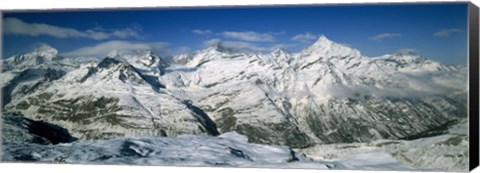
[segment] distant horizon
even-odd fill
[[[445,3],[337,5],[287,6],[217,7],[208,8],[204,7],[183,9],[179,8],[101,10],[62,12],[57,11],[47,12],[6,12],[3,16],[3,59],[32,51],[41,44],[46,44],[58,50],[59,54],[73,56],[106,56],[107,53],[117,49],[150,49],[160,56],[165,57],[201,50],[220,42],[227,47],[231,47],[245,51],[266,53],[282,47],[292,53],[299,52],[313,43],[322,35],[335,42],[357,50],[367,57],[374,57],[402,52],[412,52],[424,58],[434,60],[444,64],[459,65],[467,64],[467,3],[459,2]]]

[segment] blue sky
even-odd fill
[[[422,56],[448,64],[467,64],[467,3],[438,3],[436,4],[357,5],[338,6],[334,5],[325,6],[255,7],[192,8],[116,10],[61,12],[11,12],[3,14],[3,57],[27,52],[42,44],[47,44],[58,49],[60,53],[66,56],[102,56],[115,49],[151,49],[163,56],[178,54],[188,51],[203,49],[212,44],[220,42],[227,46],[253,51],[268,52],[280,46],[294,52],[298,52],[314,42],[319,35],[323,35],[332,40],[359,50],[366,56],[374,56],[405,51],[412,51]]]

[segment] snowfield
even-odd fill
[[[323,144],[314,146],[309,148],[296,150],[298,152],[305,153],[308,157],[320,160],[341,162],[345,165],[354,164],[358,166],[363,164],[365,168],[370,168],[372,162],[384,161],[388,162],[393,160],[409,167],[413,167],[420,170],[435,171],[467,171],[469,160],[469,145],[467,133],[468,131],[468,121],[463,121],[450,128],[446,134],[430,137],[421,138],[413,140],[380,140],[367,143],[331,144],[327,145]],[[388,169],[388,164],[380,166]],[[372,167],[379,166],[378,164]]]
[[[183,166],[212,166],[235,167],[290,168],[317,169],[353,169],[386,170],[414,170],[413,168],[405,166],[398,162],[389,155],[384,153],[371,153],[356,155],[350,158],[338,161],[324,161],[314,160],[292,150],[285,146],[265,145],[248,143],[246,137],[235,132],[229,132],[216,137],[206,137],[191,135],[183,135],[176,137],[140,137],[122,138],[110,140],[85,140],[54,145],[45,145],[29,143],[9,142],[3,143],[4,147],[2,152],[4,161],[31,161],[53,163],[96,164],[123,164],[146,165]]]
[[[327,164],[309,159],[294,152],[287,147],[283,146],[274,146],[254,144],[248,143],[246,137],[234,132],[229,132],[216,137],[204,137],[192,135],[184,135],[177,137],[165,137],[161,138],[143,137],[137,137],[116,139],[110,140],[80,141],[55,145],[45,145],[22,143],[4,143],[4,160],[8,161],[12,161],[20,159],[44,162],[58,162],[88,164],[127,164],[150,165],[203,166],[223,166],[246,167],[280,167],[284,168],[293,167],[301,167],[327,169]]]

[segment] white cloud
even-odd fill
[[[61,53],[61,55],[68,57],[99,57],[99,58],[107,56],[111,52],[117,50],[151,50],[160,55],[168,52],[168,43],[162,42],[152,42],[148,43],[142,42],[115,41],[108,41],[92,46],[83,47],[66,53]]]
[[[403,48],[405,49],[401,49],[396,52],[401,53],[405,54],[408,53],[413,53],[417,52],[417,50],[413,48]]]
[[[261,45],[249,42],[239,41],[222,41],[221,39],[215,38],[216,39],[212,39],[204,41],[203,44],[206,46],[213,46],[218,44],[226,48],[232,49],[235,50],[240,50],[250,52],[269,52],[274,50],[277,48],[282,48],[286,47],[285,45],[281,44],[276,44],[270,45],[272,44],[266,45]]]
[[[111,33],[111,37],[117,38],[121,38],[122,39],[130,37],[140,39],[142,38],[138,32],[137,30],[130,28],[126,28],[124,29],[116,30]]]
[[[455,29],[455,28],[453,29],[443,29],[434,33],[433,35],[437,37],[448,37],[454,33],[460,33],[464,31],[460,29]]]
[[[72,28],[68,28],[51,25],[47,24],[39,23],[27,23],[17,18],[5,18],[3,25],[3,32],[7,34],[17,35],[21,35],[36,36],[45,35],[54,37],[59,38],[85,38],[97,40],[101,40],[115,38],[125,39],[130,37],[139,39],[141,37],[136,28],[128,28],[113,30],[105,32],[107,30],[99,28],[89,29],[85,31],[80,31]]]
[[[370,39],[376,41],[380,41],[385,39],[389,39],[397,37],[400,37],[401,35],[402,34],[394,33],[383,33],[370,37]]]
[[[317,36],[308,32],[307,32],[303,34],[300,34],[296,35],[291,38],[292,41],[302,42],[305,43],[310,41],[315,40],[318,38]]]
[[[257,46],[251,43],[239,41],[223,41],[225,42],[221,42],[221,45],[228,48],[243,50],[251,51],[255,52],[266,51],[271,50],[271,49],[264,47]]]
[[[207,29],[208,30],[204,30],[196,29],[191,31],[194,33],[200,35],[206,35],[214,33],[212,31]]]
[[[272,33],[259,33],[252,31],[237,32],[229,31],[224,31],[226,32],[222,32],[221,35],[227,38],[231,38],[245,41],[256,42],[273,42],[275,39]]]
[[[179,46],[181,47],[177,47],[175,50],[175,54],[181,54],[189,52],[193,51],[192,50],[191,48],[184,46]]]
[[[201,30],[203,29],[196,29],[191,31],[194,32],[192,33],[199,35],[214,35],[227,39],[232,39],[241,41],[254,42],[275,42],[275,36],[280,35],[286,34],[286,31],[277,32],[273,32],[261,33],[253,31],[230,31],[218,32],[214,32],[211,30],[207,29]]]
[[[215,38],[213,39],[203,41],[203,45],[208,47],[211,46],[218,44],[223,41],[220,40],[222,39]]]
[[[349,97],[368,96],[383,97],[406,98],[414,98],[435,95],[444,95],[452,92],[453,87],[459,87],[455,89],[464,89],[460,86],[454,86],[461,82],[465,82],[466,79],[458,76],[456,78],[445,76],[447,74],[436,74],[439,75],[436,80],[431,77],[414,76],[410,76],[409,81],[403,81],[410,86],[406,88],[386,87],[378,88],[374,86],[354,85],[355,86],[335,85],[327,86],[324,89],[325,92],[332,96],[337,97]],[[443,80],[444,84],[439,83],[439,80]]]

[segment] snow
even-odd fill
[[[4,72],[0,73],[0,87],[2,88],[8,85],[9,83],[17,74],[13,72]]]
[[[245,141],[246,137],[234,132],[230,132],[217,137],[206,137],[191,135],[184,135],[173,138],[134,137],[109,140],[81,141],[56,145],[43,145],[23,143],[4,143],[3,154],[4,161],[15,161],[15,158],[30,158],[40,162],[59,162],[83,164],[124,164],[147,165],[190,166],[217,166],[240,167],[258,167],[281,168],[306,168],[327,169],[326,163],[312,160],[293,152],[289,148],[282,146],[252,144]]]
[[[47,45],[42,45],[33,51],[24,55],[15,55],[7,59],[3,60],[2,66],[4,71],[6,70],[10,70],[19,71],[25,68],[44,64],[51,64],[54,58],[57,58],[58,51],[55,49]]]
[[[235,132],[229,132],[216,137],[212,137],[189,135],[183,135],[176,137],[138,137],[120,138],[109,140],[82,140],[71,143],[52,145],[43,145],[27,143],[11,142],[4,143],[3,154],[4,161],[15,161],[22,158],[42,162],[54,163],[58,162],[78,164],[119,164],[185,166],[212,166],[235,167],[290,168],[315,169],[353,169],[376,170],[415,170],[412,168],[404,165],[385,152],[370,152],[355,154],[347,158],[330,161],[315,160],[293,151],[289,148],[284,146],[254,144],[248,142],[246,137]]]
[[[316,42],[301,52],[300,55],[301,57],[322,57],[326,59],[330,57],[352,57],[359,58],[363,55],[357,50],[334,42],[330,40],[325,36],[321,35]],[[307,59],[307,61],[310,61],[314,59],[308,58]],[[310,56],[312,55],[321,55],[319,56]]]
[[[465,120],[450,128],[447,134],[437,136],[422,138],[414,140],[378,140],[367,143],[333,144],[327,144],[317,145],[309,148],[295,150],[298,152],[305,153],[307,156],[317,160],[322,160],[341,163],[348,168],[358,168],[387,170],[410,170],[414,169],[432,171],[468,171],[468,152],[467,123]]]
[[[358,168],[366,170],[404,170],[402,171],[409,170],[414,170],[416,169],[403,165],[400,163],[388,153],[376,151],[371,151],[373,152],[367,152],[355,154],[352,155],[347,158],[338,160],[336,161],[342,163],[345,168],[352,169]]]
[[[163,135],[174,136],[181,134],[202,134],[209,133],[202,130],[203,126],[197,119],[197,115],[187,108],[185,104],[174,96],[159,88],[155,88],[142,78],[141,74],[131,68],[127,62],[122,61],[105,68],[99,68],[97,64],[86,64],[77,69],[71,71],[61,78],[44,89],[33,92],[27,97],[21,97],[8,104],[7,107],[18,104],[19,102],[28,101],[32,98],[41,98],[39,95],[46,93],[55,93],[51,98],[35,105],[30,105],[27,109],[19,110],[24,116],[34,119],[48,121],[52,123],[57,124],[69,129],[74,135],[84,138],[85,135],[83,131],[88,130],[97,131],[104,134],[114,133],[124,136],[135,136],[142,135],[159,136]],[[80,121],[74,122],[66,121],[57,117],[70,116],[76,116],[64,111],[71,108],[59,106],[57,102],[71,101],[78,98],[82,98],[81,102],[89,102],[97,100],[101,98],[118,98],[118,103],[113,103],[106,106],[117,106],[121,108],[120,110],[114,109],[108,113],[119,115],[117,117],[121,123],[117,124],[108,120],[99,121],[98,118],[106,115],[95,115],[90,118],[91,123],[82,125]],[[38,110],[44,107],[53,108],[53,113],[42,113]],[[90,76],[87,75],[92,67],[99,70]],[[118,78],[122,75],[128,76],[127,80],[123,81]],[[85,80],[81,81],[85,76],[89,76]]]
[[[44,44],[37,48],[32,52],[27,54],[27,56],[32,57],[43,57],[49,59],[47,60],[52,60],[54,58],[58,55],[58,50],[48,45]]]
[[[246,144],[247,139],[271,144],[286,145],[293,139],[300,145],[307,146],[312,144],[354,142],[352,146],[344,144],[318,145],[305,151],[311,152],[312,158],[345,163],[342,168],[371,168],[406,169],[410,167],[456,169],[464,166],[464,161],[451,159],[453,153],[446,153],[446,157],[436,157],[435,153],[447,149],[462,153],[463,140],[458,146],[435,145],[459,134],[452,134],[415,141],[386,141],[394,143],[387,149],[375,147],[379,139],[396,139],[417,133],[464,115],[456,115],[464,108],[462,97],[468,92],[467,81],[467,69],[462,66],[449,66],[411,54],[394,54],[377,57],[366,57],[357,50],[331,41],[323,35],[315,43],[298,53],[291,53],[281,48],[266,54],[255,54],[227,49],[218,45],[174,57],[175,64],[167,64],[159,57],[147,50],[114,51],[108,57],[119,62],[104,68],[98,68],[99,60],[84,58],[76,59],[61,57],[55,49],[46,46],[28,54],[14,56],[4,61],[6,71],[2,72],[1,87],[18,82],[12,95],[17,95],[6,107],[6,111],[19,112],[30,118],[57,124],[68,129],[76,136],[83,138],[83,129],[103,133],[117,133],[121,136],[143,136],[138,138],[124,138],[105,141],[85,141],[57,146],[40,146],[54,152],[50,155],[35,149],[31,157],[45,161],[57,158],[68,148],[75,148],[76,156],[68,158],[73,162],[92,163],[94,158],[101,158],[101,163],[173,164],[202,165],[213,165],[204,161],[213,157],[230,160],[226,164],[237,166],[255,165],[249,159],[232,157],[220,147],[224,144],[240,148],[252,158],[267,166],[276,166],[287,157],[285,148],[273,146],[263,147]],[[104,97],[118,99],[119,110],[110,112],[118,115],[130,128],[92,119],[91,123],[85,124],[55,119],[55,116],[64,115],[64,107],[60,107],[55,103],[79,99],[83,102],[89,102]],[[20,86],[30,87],[45,79],[43,74],[32,80],[16,80],[15,76],[26,69],[44,69],[51,68],[67,72],[60,79],[50,80],[34,91],[21,95]],[[200,108],[218,125],[223,135],[217,138],[207,137],[198,114],[187,108],[185,101]],[[188,151],[177,157],[170,156],[159,147],[167,147],[182,154],[175,146],[190,147],[174,142],[179,140],[198,147],[204,154],[190,156]],[[37,98],[46,93],[56,93],[51,97],[25,109],[18,108],[19,104],[32,98]],[[134,159],[129,156],[116,157],[125,143],[136,147],[132,148],[134,155],[151,159]],[[393,155],[391,151],[401,151],[404,156],[413,159],[415,163],[410,162],[398,155]],[[268,135],[260,136],[240,128],[246,124],[249,130],[255,130]],[[184,136],[177,138],[154,138],[160,136],[177,136],[183,134],[194,134],[203,136]],[[291,162],[288,166],[310,166],[308,162]],[[57,112],[51,113],[39,113],[40,108],[48,108]],[[269,152],[270,156],[260,156],[259,148]],[[362,159],[373,156],[380,158],[362,163]],[[219,123],[229,116],[230,126],[223,127],[226,123]],[[105,158],[95,150],[107,150]],[[21,144],[27,149],[37,145],[31,144]],[[236,131],[249,137],[225,132]],[[408,165],[404,166],[394,161],[392,157]],[[105,149],[102,145],[111,146],[113,150]],[[279,156],[282,160],[275,160],[272,156]],[[89,76],[92,68],[97,70]],[[89,153],[87,158],[80,153]],[[204,141],[215,141],[210,145]],[[337,168],[341,168],[343,164],[336,164]],[[234,145],[232,141],[237,143],[245,146]],[[290,127],[280,130],[276,128]]]

